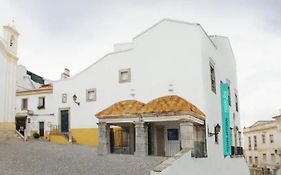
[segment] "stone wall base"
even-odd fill
[[[0,122],[0,131],[15,131],[15,123],[13,122]]]
[[[0,141],[14,140],[18,138],[17,137],[15,131],[15,123],[11,122],[0,122]]]

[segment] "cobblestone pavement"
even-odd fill
[[[130,155],[113,155],[99,156],[96,152],[96,148],[88,146],[78,145],[65,145],[52,143],[44,141],[39,141],[35,140],[24,143],[26,142],[18,141],[0,141],[0,175],[77,175],[81,174],[86,175],[148,175],[153,167],[165,159],[162,157],[138,157]]]

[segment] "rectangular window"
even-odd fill
[[[275,154],[273,152],[271,155],[271,161],[274,162],[276,161]]]
[[[65,93],[63,94],[62,95],[62,103],[67,103],[67,94]]]
[[[257,150],[257,138],[258,137],[254,136],[254,150]]]
[[[211,89],[215,94],[216,92],[216,83],[215,74],[215,70],[214,63],[213,65],[210,61],[210,71],[211,85]]]
[[[250,151],[252,149],[251,142],[251,137],[249,135],[248,140],[248,145]]]
[[[263,157],[263,162],[266,162],[267,160],[266,154],[264,152]]]
[[[40,109],[44,109],[45,107],[45,97],[39,97],[38,100],[38,107],[36,108]]]
[[[255,164],[258,165],[258,157],[255,157]]]
[[[130,82],[131,80],[131,72],[130,68],[126,69],[123,69],[119,70],[119,83],[121,83]]]
[[[264,134],[262,134],[262,143],[265,144],[266,143],[266,139]]]
[[[249,163],[252,164],[253,162],[252,156],[249,156]]]
[[[270,143],[274,143],[274,136],[272,134],[268,137],[270,137]]]
[[[228,83],[228,94],[229,106],[231,106],[231,96],[230,83]]]
[[[29,99],[26,98],[22,99],[22,103],[21,107],[23,107],[20,109],[24,110],[28,110],[28,100]]]
[[[236,112],[239,112],[238,101],[238,96],[236,92],[235,95],[235,104]]]
[[[242,136],[241,131],[238,132],[239,142],[239,146],[242,147]]]
[[[92,88],[94,89],[88,89],[86,92],[86,96],[87,102],[94,101],[96,101],[96,88]]]

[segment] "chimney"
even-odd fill
[[[65,68],[63,73],[61,75],[61,79],[66,79],[70,77],[70,70],[67,68]]]

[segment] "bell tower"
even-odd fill
[[[6,45],[6,46],[9,51],[16,56],[17,54],[18,38],[19,34],[15,28],[14,26],[6,25],[7,26],[3,26],[4,36],[3,34],[4,38],[5,41]]]

